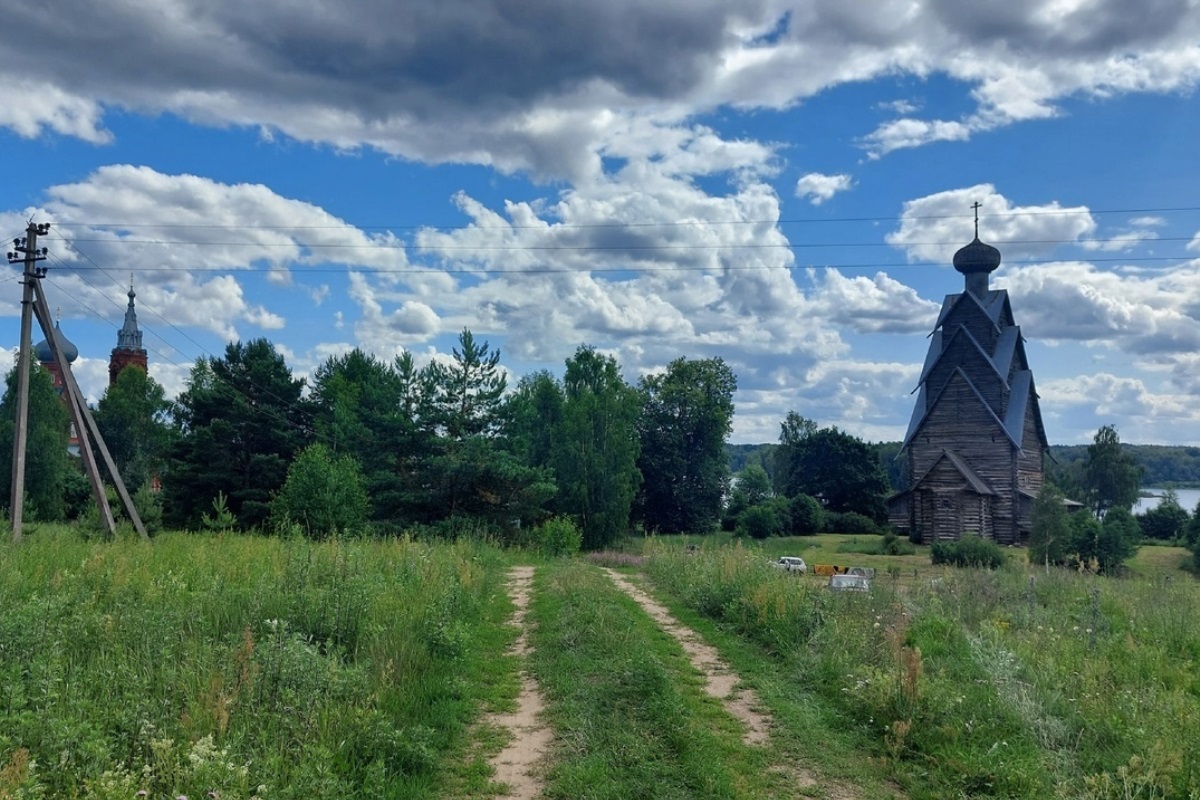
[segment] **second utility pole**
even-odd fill
[[[31,346],[31,333],[35,282],[38,278],[35,265],[46,257],[46,252],[37,249],[37,237],[48,232],[49,227],[47,223],[36,224],[30,221],[24,238],[13,239],[14,251],[8,254],[10,261],[23,260],[24,268],[21,324],[18,363],[18,389],[13,458],[13,470],[10,499],[10,521],[14,542],[22,539],[23,510],[24,498]],[[18,255],[23,253],[23,259]]]

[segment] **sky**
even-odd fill
[[[990,284],[1007,290],[1023,333],[1050,443],[1084,443],[1110,423],[1126,443],[1200,444],[1200,100],[1200,4],[1195,0],[877,0],[623,0],[257,1],[202,0],[0,0],[6,40],[0,52],[0,235],[20,236],[29,220],[49,223],[46,294],[80,355],[74,370],[92,401],[101,397],[132,279],[152,376],[175,395],[197,358],[222,354],[228,341],[267,337],[300,376],[355,346],[388,360],[407,350],[421,363],[448,355],[464,327],[499,350],[511,384],[539,369],[562,375],[565,360],[583,343],[615,357],[631,383],[679,358],[722,358],[739,378],[731,442],[774,442],[788,410],[871,441],[901,440],[912,412],[920,368],[943,296],[964,288],[950,260],[974,236],[972,203],[980,202],[979,235],[1004,255]],[[20,267],[10,265],[0,280],[0,324],[10,351],[19,340]]]

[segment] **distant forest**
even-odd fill
[[[1200,488],[1200,447],[1155,445],[1122,444],[1122,448],[1131,453],[1144,471],[1143,484],[1147,486],[1163,486],[1168,484],[1181,488]],[[770,454],[778,445],[766,443],[762,444],[726,444],[731,472],[736,474],[750,464],[760,464],[770,475],[773,471]],[[1087,453],[1087,445],[1051,445],[1049,470],[1069,472],[1082,465]],[[894,489],[900,490],[902,480],[901,463],[895,459],[900,447],[899,441],[874,444],[880,454],[881,462]]]

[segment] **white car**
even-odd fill
[[[790,572],[796,572],[803,574],[807,572],[807,566],[803,558],[794,556],[782,556],[776,561],[772,563],[774,567]]]
[[[865,593],[870,591],[870,585],[869,580],[866,576],[847,574],[836,574],[831,576],[828,585],[829,589],[839,591],[861,592]]]

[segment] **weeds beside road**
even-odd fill
[[[688,556],[680,546],[647,546],[647,569],[660,593],[711,623],[711,637],[727,636],[725,652],[741,672],[764,682],[755,687],[802,751],[827,754],[825,766],[833,775],[855,774],[846,753],[854,752],[881,765],[913,797],[1200,797],[1200,625],[1200,586],[1189,578],[1116,580],[1061,571],[1030,571],[1014,563],[999,571],[946,570],[938,581],[910,579],[897,588],[885,578],[870,595],[849,597],[826,592],[820,579],[780,576],[758,552],[735,547],[707,548]]]

